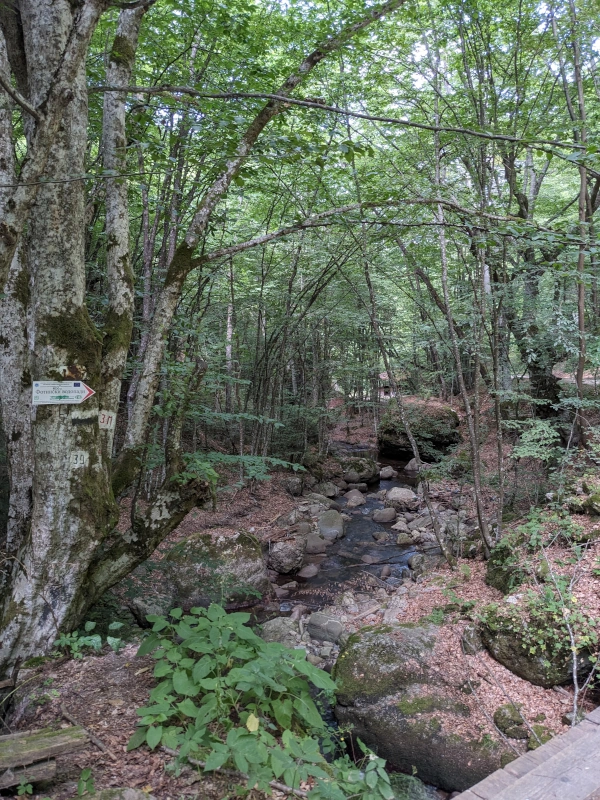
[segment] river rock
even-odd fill
[[[370,483],[379,479],[379,468],[377,464],[373,459],[361,457],[362,458],[346,458],[342,460],[343,478],[347,483],[354,483],[363,482]]]
[[[345,526],[345,522],[342,515],[338,511],[331,509],[320,514],[317,521],[320,535],[327,541],[331,542],[344,537]]]
[[[312,555],[325,553],[326,551],[327,542],[319,533],[311,532],[307,538],[307,542],[306,553]]]
[[[401,531],[397,534],[396,543],[399,546],[407,546],[413,544],[413,538],[406,532]]]
[[[328,498],[333,498],[338,496],[340,492],[339,487],[331,481],[325,481],[317,484],[314,488],[315,492],[324,496]]]
[[[401,487],[394,487],[386,493],[385,506],[394,508],[397,511],[407,511],[416,510],[419,504],[419,499],[415,493],[410,489]]]
[[[298,476],[294,475],[289,477],[285,479],[284,483],[284,487],[287,492],[293,496],[301,496],[304,487],[304,483],[302,478]]]
[[[294,647],[299,639],[299,625],[297,621],[289,617],[276,617],[262,624],[260,634],[263,639],[268,642],[276,642],[284,645],[288,647]]]
[[[367,492],[368,490],[368,485],[365,483],[349,483],[348,485],[348,489],[351,490],[357,490],[361,492]]]
[[[392,629],[364,629],[351,636],[336,662],[335,677],[338,688],[336,714],[340,724],[352,726],[354,735],[388,761],[389,768],[407,773],[416,772],[422,780],[449,791],[466,789],[501,767],[501,757],[509,748],[494,738],[456,733],[470,716],[469,706],[456,699],[456,687],[449,684],[433,663],[438,633],[437,627],[432,625],[401,624]]]
[[[389,480],[393,478],[397,477],[398,473],[393,467],[388,465],[382,468],[380,472],[379,476],[381,480]]]
[[[391,528],[391,530],[400,532],[404,533],[408,533],[409,531],[408,525],[404,519],[398,519],[395,523]]]
[[[214,536],[206,533],[193,533],[167,551],[163,559],[154,565],[156,569],[145,571],[144,564],[137,574],[144,574],[142,584],[148,583],[149,590],[144,589],[140,594],[153,597],[170,596],[169,607],[180,606],[186,609],[196,606],[205,606],[213,602],[222,602],[224,597],[229,604],[243,603],[270,590],[270,584],[264,561],[260,542],[254,536],[241,532],[231,536]]]
[[[339,511],[341,507],[336,501],[323,495],[314,492],[304,493],[304,497],[310,502],[322,505],[326,508],[330,509],[334,509]]]
[[[281,541],[270,543],[267,555],[267,566],[281,574],[287,574],[300,568],[303,562],[307,547],[309,533],[305,532],[304,530],[298,531],[291,529],[287,538]]]
[[[298,577],[302,578],[307,579],[314,577],[318,574],[319,570],[319,566],[313,563],[305,566],[297,573]]]
[[[420,553],[417,553],[408,559],[408,565],[415,574],[417,576],[421,575],[425,570],[426,560],[424,555]]]
[[[344,632],[342,623],[334,616],[321,612],[314,612],[310,617],[308,621],[307,628],[308,632],[312,638],[321,641],[326,641],[334,643],[338,643]]]
[[[396,509],[392,507],[388,507],[383,509],[378,509],[374,511],[372,517],[373,521],[383,523],[388,523],[394,521],[396,517]]]
[[[353,489],[346,493],[344,496],[347,500],[347,508],[353,508],[362,505],[366,503],[366,499],[360,491]]]

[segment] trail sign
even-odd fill
[[[32,389],[32,405],[55,404],[79,404],[96,393],[82,381],[34,381]]]

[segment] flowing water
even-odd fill
[[[367,503],[355,509],[346,509],[346,499],[342,496],[335,499],[341,508],[342,513],[346,513],[352,518],[346,524],[344,537],[329,545],[324,555],[307,555],[305,563],[313,563],[320,567],[317,576],[305,579],[298,576],[281,576],[277,583],[284,585],[292,580],[297,582],[297,588],[291,589],[289,599],[282,603],[282,611],[288,610],[292,604],[301,602],[313,610],[332,602],[336,596],[347,590],[358,590],[369,587],[372,591],[374,577],[383,588],[389,578],[392,585],[406,576],[408,559],[417,552],[413,545],[397,546],[396,541],[397,533],[391,529],[393,523],[380,523],[373,520],[372,515],[375,510],[384,508],[384,502],[374,496],[378,491],[401,487],[414,488],[415,481],[402,471],[404,464],[386,460],[383,465],[389,464],[399,471],[398,478],[378,481],[369,485]],[[358,454],[373,457],[373,451],[353,449],[352,454],[358,458]],[[384,565],[390,566],[389,574],[384,578],[380,578]],[[386,536],[378,542],[372,534]]]

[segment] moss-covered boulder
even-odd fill
[[[379,467],[373,459],[364,457],[342,457],[339,459],[342,470],[344,480],[348,483],[371,483],[379,480]]]
[[[419,447],[421,457],[427,461],[437,461],[453,446],[460,442],[459,421],[457,413],[450,407],[437,401],[413,397],[403,399],[404,408],[411,428]],[[413,457],[412,449],[395,403],[390,403],[381,420],[378,432],[378,444],[382,453],[404,459],[409,459]]]
[[[437,626],[405,624],[396,627],[362,631],[350,637],[336,664],[335,675],[338,686],[338,701],[336,715],[340,723],[351,726],[353,733],[387,761],[390,768],[409,773],[416,769],[417,776],[422,780],[448,790],[464,790],[500,767],[503,754],[508,750],[507,746],[488,735],[481,736],[474,723],[472,737],[455,732],[463,729],[471,714],[468,704],[457,699],[457,687],[447,683],[434,662],[438,631]]]
[[[508,703],[501,706],[495,711],[493,716],[494,722],[501,732],[510,738],[519,739],[526,739],[530,736],[528,728],[525,725],[525,720],[521,713],[521,704]]]
[[[533,622],[528,616],[527,610],[519,607],[518,597],[514,595],[501,604],[491,604],[483,610],[480,626],[481,638],[486,648],[493,658],[515,674],[533,684],[547,688],[571,682],[573,678],[572,671],[573,667],[568,632],[551,617],[544,623],[538,615]],[[588,654],[581,652],[577,658],[578,675],[583,678],[587,675],[592,667]]]
[[[167,551],[161,559],[150,559],[138,567],[133,574],[120,583],[115,590],[128,606],[139,622],[143,625],[147,614],[164,614],[175,607],[182,607],[186,610],[195,606],[206,606],[213,602],[221,603],[230,608],[253,604],[265,593],[271,590],[260,543],[255,537],[243,532],[230,536],[215,536],[199,532],[190,535]]]

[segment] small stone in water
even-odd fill
[[[382,569],[381,573],[381,577],[384,578],[389,577],[391,574],[391,568],[389,565],[385,565]]]
[[[287,612],[292,610],[292,606],[291,603],[286,602],[279,604],[279,608],[280,612]]]
[[[364,555],[360,558],[362,562],[368,564],[374,564],[378,562],[379,560],[377,557],[368,555]]]
[[[319,567],[315,564],[310,564],[302,568],[298,573],[297,573],[299,577],[304,578],[309,578],[313,577],[317,575],[319,571]]]

